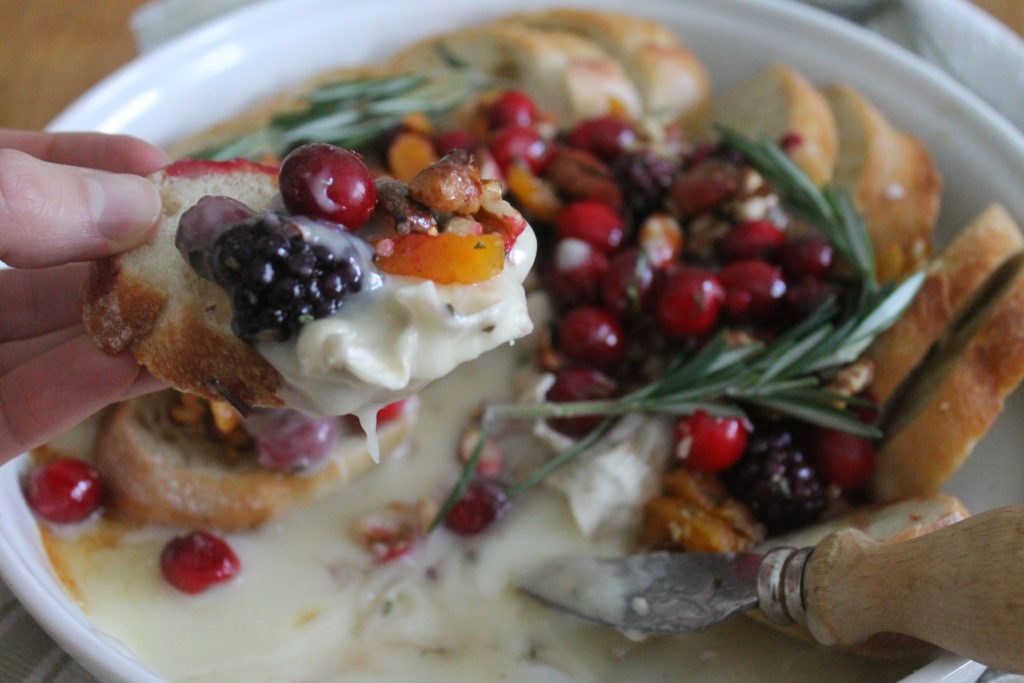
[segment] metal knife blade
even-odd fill
[[[589,621],[612,627],[628,633],[653,634],[682,633],[700,631],[758,606],[758,574],[764,555],[756,553],[654,553],[616,558],[577,557],[556,559],[543,564],[520,581],[520,587],[539,602]]]

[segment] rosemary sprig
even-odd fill
[[[223,160],[241,157],[257,160],[268,155],[282,156],[303,143],[323,141],[347,148],[356,148],[371,142],[401,123],[408,114],[421,113],[430,117],[440,117],[457,107],[475,93],[492,84],[487,76],[467,68],[457,68],[436,75],[404,74],[356,77],[319,86],[304,96],[302,106],[297,110],[273,116],[265,127],[192,154],[196,158]]]
[[[900,283],[878,284],[870,236],[847,191],[818,187],[770,140],[755,141],[735,131],[719,127],[722,140],[742,153],[775,188],[784,204],[808,224],[821,230],[858,278],[857,292],[843,307],[831,300],[769,343],[755,342],[732,345],[728,331],[723,331],[690,356],[678,356],[671,361],[661,375],[647,385],[615,399],[579,402],[491,405],[484,408],[484,429],[497,420],[513,418],[554,418],[593,415],[606,416],[599,426],[508,491],[510,495],[520,494],[592,446],[609,428],[615,416],[631,413],[690,414],[701,408],[719,414],[742,414],[741,406],[762,408],[814,424],[872,438],[881,437],[881,432],[844,409],[864,402],[832,392],[823,385],[831,372],[857,359],[875,337],[890,327],[903,313],[923,284],[924,272],[916,273]],[[464,490],[474,471],[468,462],[455,489]]]

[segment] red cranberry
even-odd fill
[[[730,317],[738,321],[751,322],[767,322],[780,311],[782,301],[787,289],[780,269],[764,261],[752,259],[734,262],[728,265],[719,272],[718,276],[722,286],[725,290],[725,308]]]
[[[356,230],[367,221],[375,209],[377,197],[373,176],[356,153],[336,147],[327,143],[315,143],[298,147],[284,159],[280,172],[280,189],[286,208],[295,213],[321,218],[341,224],[350,230]]]
[[[660,326],[670,337],[685,338],[700,335],[710,330],[716,323],[720,309],[725,297],[724,290],[715,275],[707,271],[691,267],[683,267],[674,271],[669,277],[657,300],[655,313]]]
[[[406,398],[387,405],[378,410],[376,418],[378,426],[392,421],[398,418],[402,413],[405,407]]]
[[[553,402],[569,402],[606,399],[616,395],[617,387],[613,380],[598,370],[582,366],[571,366],[560,369],[556,374],[555,381],[546,394],[546,399]],[[581,416],[569,418],[550,419],[551,426],[561,432],[570,436],[583,436],[599,424],[604,419],[600,416]]]
[[[871,439],[836,430],[819,427],[812,427],[808,436],[807,447],[810,455],[817,463],[820,471],[826,480],[837,485],[845,492],[854,491],[867,483],[875,470],[876,452],[875,442]]]
[[[552,267],[548,273],[549,291],[563,304],[571,305],[594,302],[598,297],[599,288],[602,278],[609,268],[609,262],[606,256],[588,243],[581,240],[571,238],[562,240],[557,243]]]
[[[793,132],[788,132],[780,136],[777,143],[781,150],[787,154],[793,154],[804,142],[803,138],[800,134]]]
[[[646,261],[641,267],[639,263],[639,251],[635,249],[628,249],[614,255],[607,271],[601,279],[600,286],[601,300],[605,308],[620,319],[624,319],[637,312],[646,309],[650,303],[654,278],[653,270]]]
[[[564,317],[561,323],[559,338],[560,348],[570,359],[594,365],[604,369],[612,368],[620,362],[625,352],[625,342],[622,328],[614,317],[603,309],[592,307],[574,309]]]
[[[727,417],[712,417],[706,410],[699,410],[693,414],[682,418],[676,423],[677,454],[685,465],[692,470],[710,472],[719,472],[730,467],[738,461],[746,447],[749,424],[743,418]]]
[[[736,167],[730,164],[713,159],[709,159],[678,176],[670,188],[670,196],[682,212],[691,215],[708,212],[733,195],[739,187],[739,173]]]
[[[821,307],[830,299],[837,299],[841,293],[839,286],[834,283],[813,277],[807,276],[788,288],[785,299],[787,307],[794,318],[798,320],[808,317]]]
[[[491,128],[499,128],[510,125],[523,126],[529,126],[537,120],[538,112],[535,103],[529,95],[519,90],[511,89],[502,93],[489,107],[487,113]]]
[[[551,156],[549,145],[533,127],[519,125],[509,125],[498,130],[490,141],[490,150],[497,164],[503,171],[509,168],[513,163],[520,162],[525,163],[534,173],[538,173],[545,167]]]
[[[164,548],[160,557],[160,565],[163,576],[170,585],[187,594],[195,594],[205,590],[214,584],[224,582],[235,576],[240,569],[240,561],[225,541],[218,537],[203,531],[194,531],[184,536],[174,537]]]
[[[585,241],[604,253],[611,253],[621,244],[624,236],[623,221],[620,215],[607,204],[590,200],[583,200],[573,202],[564,207],[556,219],[559,238],[575,238]]]
[[[81,460],[70,458],[59,458],[48,462],[36,468],[29,476],[26,489],[26,499],[31,509],[42,518],[54,523],[71,523],[85,520],[98,509],[103,499],[104,487],[98,471],[91,464]]]
[[[504,488],[497,480],[486,478],[481,478],[473,481],[445,518],[445,526],[458,535],[469,536],[480,533],[507,513],[510,503]]]
[[[569,132],[567,139],[568,145],[582,149],[606,161],[612,161],[636,142],[636,134],[628,122],[618,117],[612,116],[602,116],[583,121]]]
[[[439,156],[443,156],[449,152],[455,150],[462,150],[472,154],[477,147],[477,141],[471,134],[466,131],[459,129],[454,129],[437,134],[433,141],[434,149]]]
[[[807,233],[787,242],[782,249],[781,262],[788,276],[792,278],[807,276],[823,277],[831,267],[834,256],[834,248],[824,235],[817,233]]]
[[[718,252],[725,261],[732,261],[755,258],[772,259],[778,250],[785,242],[785,233],[777,226],[769,221],[763,220],[752,220],[737,224],[724,235],[718,245]]]

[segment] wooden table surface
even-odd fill
[[[95,2],[72,2],[68,0],[0,0],[0,15],[3,19],[4,36],[0,44],[0,127],[39,129],[88,88],[138,54],[129,26],[129,17],[148,0],[99,0]],[[1024,0],[974,0],[1018,30],[1024,32]]]
[[[0,47],[0,127],[40,129],[84,91],[138,54],[128,22],[131,14],[147,0],[99,0],[95,2],[74,2],[66,0],[0,0],[0,15],[4,31]]]

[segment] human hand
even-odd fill
[[[153,185],[134,174],[148,174],[168,163],[163,151],[135,138],[90,133],[48,134],[0,129],[0,259],[14,268],[0,271],[0,464],[62,432],[109,403],[161,387],[128,353],[110,357],[97,349],[83,329],[78,303],[79,289],[88,267],[83,262],[126,250],[146,240],[155,227],[161,211],[159,195]]]

